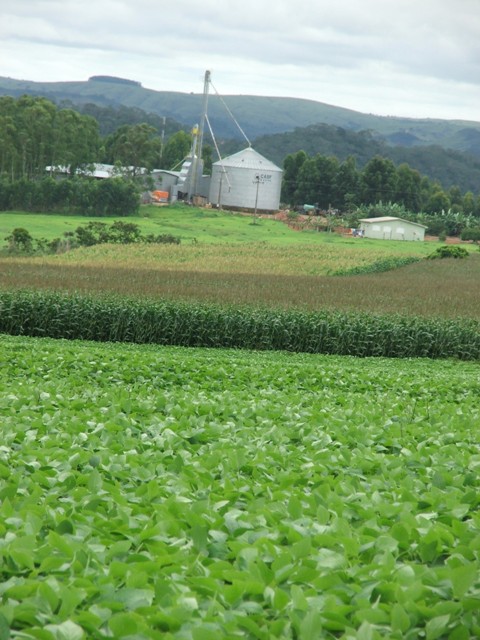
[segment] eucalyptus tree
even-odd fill
[[[334,203],[336,208],[345,209],[349,210],[354,206],[360,204],[360,173],[356,166],[356,160],[354,156],[349,156],[346,160],[341,163],[337,171],[334,182]]]
[[[182,130],[173,134],[167,141],[163,148],[161,163],[160,168],[171,170],[178,169],[183,160],[188,156],[192,146],[192,135]]]
[[[318,182],[316,186],[317,194],[315,201],[321,209],[328,209],[332,206],[335,207],[339,204],[336,199],[336,179],[339,169],[339,163],[336,157],[328,157],[317,153],[315,160],[318,176]]]
[[[69,173],[74,176],[77,169],[93,163],[98,160],[100,141],[97,121],[90,116],[80,114],[72,109],[62,109],[57,111],[53,122],[51,156],[49,164],[53,167],[60,166],[68,167]]]
[[[106,148],[107,160],[113,164],[120,164],[126,171],[127,175],[135,178],[140,175],[142,167],[150,171],[160,163],[161,140],[155,128],[145,123],[121,126],[113,135],[108,137],[105,144]]]
[[[380,202],[385,202],[394,201],[396,190],[396,185],[397,177],[396,168],[392,161],[381,156],[374,156],[365,166],[363,170],[361,179],[362,187],[362,200],[364,204],[374,204]]]
[[[294,154],[290,154],[285,157],[283,164],[283,171],[281,195],[282,202],[292,205],[300,204],[300,201],[298,191],[298,175],[301,168],[307,159],[307,154],[302,149]]]
[[[320,174],[318,164],[314,158],[308,158],[302,165],[298,173],[297,186],[297,194],[299,203],[304,202],[302,203],[316,204],[319,192]]]
[[[52,155],[53,135],[53,123],[56,113],[56,106],[50,101],[42,97],[22,96],[17,103],[16,124],[21,157],[20,177],[30,179],[43,175]]]
[[[413,212],[418,212],[421,208],[421,175],[417,170],[413,169],[406,163],[401,163],[396,170],[396,191],[393,199],[396,203],[404,205],[407,209]]]

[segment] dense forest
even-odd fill
[[[24,207],[29,210],[63,210],[70,206],[78,212],[86,202],[79,172],[98,162],[116,165],[118,177],[134,185],[138,192],[149,187],[148,174],[153,169],[178,167],[190,150],[192,135],[173,120],[146,113],[137,108],[101,107],[87,103],[79,109],[70,104],[57,105],[45,98],[25,95],[19,98],[0,97],[0,206],[4,209]],[[398,157],[390,157],[392,150],[370,132],[348,132],[338,127],[319,125],[290,133],[259,138],[255,143],[256,148],[270,159],[273,155],[283,167],[282,203],[291,207],[310,203],[320,209],[347,212],[384,203],[391,203],[412,214],[468,216],[480,216],[480,195],[467,187],[461,173],[459,183],[435,179],[402,159],[401,153],[425,157],[425,147],[407,149],[393,148]],[[114,200],[113,190],[117,187],[98,186],[87,191],[88,210],[105,216],[109,211],[108,200]],[[70,186],[54,187],[52,181],[58,168],[67,169],[72,180]],[[212,165],[212,148],[207,144],[204,149],[206,168]],[[439,170],[444,157],[457,153],[440,149],[436,155]],[[121,196],[130,202],[132,192],[124,189]],[[472,171],[477,171],[480,179],[480,166],[472,160]]]
[[[186,156],[191,146],[191,136],[173,121],[146,114],[139,109],[122,107],[118,109],[83,105],[81,112],[69,105],[58,106],[46,98],[26,96],[17,99],[10,97],[0,97],[0,177],[12,181],[20,179],[34,180],[45,176],[46,171],[53,175],[58,168],[67,168],[72,177],[81,169],[95,163],[119,164],[119,175],[122,167],[128,167],[129,178],[138,175],[138,169],[171,168]],[[211,151],[207,146],[205,154],[211,157]]]
[[[471,155],[436,145],[419,145],[415,144],[411,146],[387,144],[386,139],[372,131],[367,130],[356,132],[336,126],[321,124],[317,124],[289,132],[259,137],[255,141],[255,146],[258,151],[280,165],[287,155],[302,150],[309,155],[319,154],[337,157],[341,162],[354,155],[358,167],[363,168],[375,155],[390,159],[396,166],[405,163],[430,179],[439,182],[446,190],[453,186],[459,187],[463,191],[476,190],[480,184],[480,160]]]

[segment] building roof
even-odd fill
[[[163,169],[155,169],[151,172],[155,177],[155,175],[164,174],[170,175],[174,177],[179,177],[180,175],[180,171],[176,171]]]
[[[219,166],[236,167],[241,168],[252,169],[262,171],[283,171],[279,167],[256,151],[251,147],[244,148],[245,149],[214,163],[214,165]]]
[[[120,175],[122,171],[133,171],[134,167],[123,167],[119,168],[114,165],[98,163],[92,163],[84,168],[76,168],[76,174],[78,175],[91,176],[89,177],[104,179],[114,177]],[[46,171],[51,173],[62,174],[68,174],[70,171],[70,166],[58,165],[56,166],[47,166]],[[144,174],[148,171],[142,167],[136,169],[140,174]]]
[[[424,228],[425,228],[426,230],[427,226],[414,222],[403,219],[398,217],[385,216],[381,217],[367,218],[359,219],[360,222],[373,223],[393,222],[395,221],[409,224]]]

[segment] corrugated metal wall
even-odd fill
[[[263,211],[275,211],[279,209],[282,174],[282,170],[253,150],[248,149],[213,165],[209,194],[209,200],[214,206],[237,207],[241,209],[247,209]]]

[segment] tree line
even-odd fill
[[[307,155],[303,150],[285,157],[283,165],[284,170],[281,197],[282,201],[293,206],[310,203],[321,209],[338,209],[342,211],[351,211],[361,206],[373,205],[381,202],[397,204],[414,213],[436,214],[447,211],[480,217],[480,196],[470,191],[463,193],[456,185],[447,190],[438,182],[425,177],[405,163],[396,166],[390,159],[379,156],[372,157],[362,169],[358,169],[355,157],[351,156],[342,162],[335,157],[318,154],[312,157]]]
[[[49,175],[36,180],[30,180],[23,178],[14,181],[0,180],[0,211],[6,211],[19,210],[32,212],[55,213],[90,216],[124,216],[135,215],[139,212],[140,201],[138,185],[134,181],[116,178],[101,180],[84,179],[78,175],[66,180],[56,180]]]
[[[81,169],[96,163],[116,164],[119,168],[128,168],[124,177],[131,178],[138,177],[140,167],[149,170],[156,168],[170,169],[179,164],[189,153],[192,141],[190,133],[176,129],[170,121],[166,130],[171,132],[166,141],[159,120],[154,121],[156,125],[146,122],[138,122],[139,116],[136,110],[128,111],[128,117],[138,120],[133,124],[123,124],[107,135],[100,135],[99,122],[94,115],[112,118],[111,109],[99,109],[85,108],[86,113],[81,113],[70,107],[59,107],[46,98],[26,95],[16,99],[8,96],[0,97],[0,177],[5,181],[13,182],[20,179],[35,180],[44,177],[48,166],[52,176],[61,168],[73,176]],[[206,144],[204,155],[207,167],[211,165],[212,149]]]

